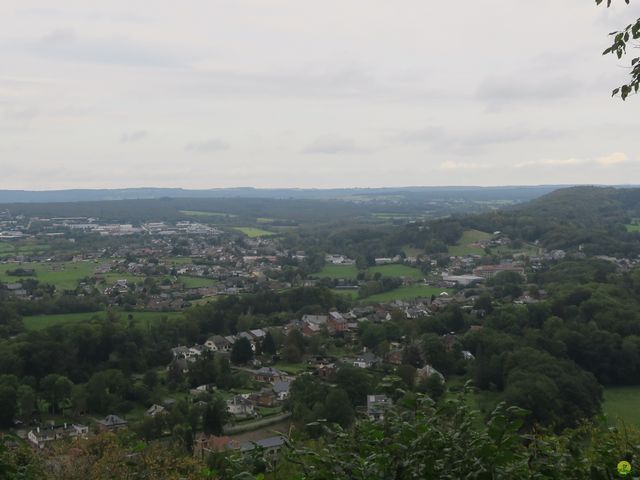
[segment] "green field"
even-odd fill
[[[246,235],[251,238],[255,238],[275,235],[277,233],[258,228],[250,227],[234,227],[234,230],[240,231]]]
[[[217,281],[213,279],[202,277],[179,276],[178,281],[184,284],[186,288],[196,288],[207,287],[215,285]]]
[[[629,425],[640,427],[640,387],[613,387],[604,389],[604,400],[603,409],[607,416],[609,423],[613,425],[621,421]]]
[[[413,285],[409,286],[403,286],[397,289],[368,297],[362,300],[366,302],[386,302],[396,300],[407,300],[417,298],[425,298],[434,295],[438,296],[442,292],[446,292],[450,294],[454,291],[450,289],[445,289],[422,285]]]
[[[409,246],[403,246],[403,251],[407,257],[416,257],[425,253],[423,249],[416,248]]]
[[[137,276],[133,274],[129,273],[109,273],[102,276],[105,280],[105,284],[97,287],[100,289],[104,289],[105,287],[112,286],[116,281],[125,279],[131,284],[136,284],[142,282],[144,282],[145,278],[144,276]]]
[[[421,280],[425,277],[419,269],[400,264],[391,264],[389,265],[384,265],[372,267],[368,269],[368,272],[373,275],[377,272],[381,273],[384,277],[407,277],[416,279]]]
[[[630,224],[626,224],[625,227],[626,228],[628,232],[640,232],[640,219],[636,218],[633,218]]]
[[[358,297],[358,289],[332,289],[331,291],[336,294],[341,295],[343,295],[351,298],[354,299]]]
[[[95,318],[104,318],[105,312],[95,312],[93,313],[81,313],[67,314],[45,315],[31,316],[23,317],[23,321],[24,325],[27,330],[41,330],[55,325],[79,323],[88,321]],[[126,321],[130,313],[135,323],[158,320],[165,316],[169,318],[175,318],[181,316],[182,312],[120,312],[119,314],[121,321]]]
[[[458,256],[473,255],[484,255],[484,249],[478,246],[472,245],[481,240],[488,240],[493,236],[488,233],[475,230],[466,230],[456,245],[449,246],[448,250],[450,255]]]
[[[328,278],[337,279],[341,278],[348,279],[355,279],[358,273],[358,270],[355,265],[340,265],[326,264],[320,272],[313,274],[314,277],[323,278]]]
[[[54,285],[59,289],[75,289],[82,278],[94,276],[95,268],[99,265],[92,262],[63,262],[59,263],[39,262],[28,262],[30,263],[10,264],[0,264],[0,282],[15,282],[19,280],[19,277],[10,276],[5,273],[9,270],[14,270],[17,268],[34,269],[36,274],[35,278],[40,282]]]
[[[238,215],[225,213],[217,212],[197,211],[185,210],[181,210],[179,213],[190,216],[199,217],[225,217],[234,218]]]

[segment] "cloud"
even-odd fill
[[[141,130],[128,133],[123,133],[120,139],[121,143],[132,143],[140,141],[148,137],[149,133],[144,130]]]
[[[474,162],[460,162],[448,160],[449,161],[442,162],[439,167],[442,170],[476,170],[493,168],[495,166],[491,164],[480,163]]]
[[[319,137],[304,149],[303,152],[307,154],[326,154],[331,155],[345,153],[351,154],[366,153],[370,150],[358,147],[353,139],[337,135],[326,135]]]
[[[223,140],[217,139],[210,139],[205,141],[191,143],[185,146],[185,150],[200,153],[209,153],[223,151],[229,149],[229,144]]]
[[[514,127],[483,129],[468,131],[452,131],[439,126],[432,126],[400,134],[397,140],[401,143],[410,144],[428,144],[433,151],[468,155],[481,153],[485,147],[503,144],[531,141],[551,141],[559,139],[565,136],[566,132],[549,128],[539,129],[533,129],[521,127]]]
[[[529,78],[525,72],[519,76],[501,77],[490,77],[481,82],[476,91],[475,95],[476,99],[487,102],[491,109],[498,109],[506,105],[527,102],[544,102],[560,100],[578,95],[583,85],[572,77],[564,76],[541,78],[536,74],[536,80]]]
[[[196,58],[192,52],[179,52],[171,47],[158,45],[122,36],[109,36],[101,37],[97,36],[79,35],[73,29],[58,28],[40,37],[37,41],[24,44],[14,47],[16,51],[22,50],[37,56],[70,62],[133,66],[158,67],[186,67],[188,63]]]
[[[544,159],[522,162],[515,165],[516,168],[520,168],[533,166],[546,167],[563,167],[568,166],[572,167],[581,166],[594,166],[609,167],[618,165],[629,161],[628,156],[622,152],[613,152],[611,154],[596,158],[577,158],[553,159]]]
[[[71,29],[60,28],[54,30],[40,38],[40,43],[45,44],[59,44],[61,43],[72,42],[76,40],[76,36],[75,32]]]
[[[595,162],[600,165],[605,166],[615,165],[626,162],[629,160],[626,154],[622,152],[615,152],[608,155],[598,158]]]

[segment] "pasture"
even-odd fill
[[[238,215],[219,212],[198,211],[186,210],[181,210],[179,213],[183,215],[194,217],[223,217],[234,218]]]
[[[424,277],[423,273],[419,269],[401,264],[390,264],[388,265],[384,265],[372,267],[369,268],[368,271],[372,275],[378,272],[387,277],[404,277],[413,278],[421,281]]]
[[[478,241],[491,239],[492,235],[488,233],[475,230],[466,230],[456,245],[452,245],[448,247],[449,254],[454,256],[477,255],[484,255],[484,249],[476,244]]]
[[[433,295],[438,296],[440,293],[445,292],[452,295],[453,290],[440,288],[418,284],[415,285],[403,286],[396,289],[371,296],[362,300],[367,303],[376,302],[387,302],[395,300],[408,300],[418,298],[425,298],[430,297]]]
[[[184,284],[185,288],[190,288],[188,289],[207,287],[215,285],[217,282],[216,280],[209,278],[201,277],[183,276],[179,276],[178,281]]]
[[[640,387],[635,386],[631,387],[609,387],[604,389],[604,397],[603,410],[607,417],[608,423],[612,425],[622,422],[629,425],[640,427]]]
[[[29,316],[23,317],[23,322],[26,330],[33,331],[42,330],[56,325],[73,324],[86,322],[106,318],[105,312],[90,312],[88,313],[58,314],[52,315],[45,315]],[[171,318],[175,318],[181,316],[182,312],[117,312],[121,322],[126,322],[130,313],[134,323],[139,325],[148,322],[159,320],[164,317]]]
[[[235,227],[232,229],[239,231],[244,234],[251,238],[255,238],[276,235],[276,233],[274,232],[258,228],[250,227]]]
[[[340,265],[326,264],[320,272],[313,274],[314,277],[322,278],[341,279],[339,278],[350,279],[355,279],[358,273],[358,270],[355,265]]]
[[[88,261],[80,262],[28,262],[22,263],[0,264],[0,282],[6,282],[10,283],[19,281],[20,277],[7,275],[7,271],[19,268],[35,270],[35,276],[26,278],[34,278],[43,283],[53,284],[58,290],[75,289],[81,279],[93,276],[95,269],[99,264]]]
[[[633,218],[630,224],[626,224],[625,227],[627,231],[628,232],[632,233],[636,232],[640,232],[640,219],[638,218]]]

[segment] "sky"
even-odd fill
[[[627,78],[629,62],[600,54],[609,44],[608,34],[640,17],[640,2],[615,1],[611,9],[596,6],[594,0],[464,0],[452,1],[414,0],[112,0],[108,2],[4,0],[0,3],[0,189],[31,189],[155,187],[214,188],[242,186],[308,188],[455,185],[640,184],[640,98],[611,98],[610,91]]]

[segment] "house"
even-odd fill
[[[246,442],[241,445],[240,450],[242,452],[248,452],[253,450],[256,448],[262,449],[264,455],[273,454],[277,453],[280,448],[285,444],[285,438],[282,436],[276,436],[258,440],[253,442]]]
[[[249,400],[255,405],[263,407],[272,407],[276,405],[278,401],[278,397],[272,388],[264,388],[258,392],[255,392],[250,395]]]
[[[172,354],[174,358],[187,358],[191,357],[192,353],[188,347],[184,346],[179,346],[171,349]]]
[[[287,374],[275,368],[271,367],[262,367],[254,373],[254,377],[257,381],[264,382],[274,383],[278,381],[281,381],[287,378]]]
[[[278,381],[274,383],[272,388],[277,397],[278,401],[283,401],[287,399],[289,395],[291,381]]]
[[[305,323],[303,327],[302,332],[304,336],[312,336],[318,334],[321,330],[321,326],[316,324],[311,324]]]
[[[100,430],[103,431],[115,431],[127,428],[128,422],[116,415],[110,414],[112,415],[108,415],[103,419],[98,422]]]
[[[354,359],[353,366],[361,368],[370,368],[380,363],[381,359],[372,353],[370,352],[365,352]]]
[[[212,435],[208,436],[204,434],[199,434],[194,441],[194,455],[197,457],[203,457],[207,454],[231,450],[236,450],[240,449],[240,444],[235,440],[230,437],[226,436],[217,437]]]
[[[400,365],[402,364],[403,356],[403,350],[399,349],[397,349],[389,352],[386,357],[386,362],[392,364],[396,365]]]
[[[230,414],[235,415],[254,415],[254,405],[246,398],[242,395],[236,395],[227,401],[227,410]]]
[[[330,377],[337,371],[337,367],[334,363],[330,363],[328,364],[321,364],[317,366],[316,370],[316,374],[321,378],[325,379]]]
[[[347,320],[338,312],[330,312],[327,322],[327,326],[328,332],[332,335],[343,333],[347,330]]]
[[[461,352],[464,359],[465,360],[469,361],[470,360],[474,360],[475,358],[475,357],[471,352],[466,350],[462,350],[462,352]]]
[[[383,420],[384,418],[385,410],[391,406],[392,404],[391,400],[385,395],[367,395],[367,413],[368,417],[372,420]]]
[[[166,413],[165,407],[162,406],[157,404],[154,404],[146,410],[145,415],[153,418],[157,415],[161,414]]]
[[[26,438],[36,447],[41,449],[45,447],[47,443],[57,440],[67,438],[87,438],[89,427],[79,424],[70,424],[64,423],[66,424],[44,428],[38,427],[34,430],[29,431]]]
[[[226,352],[230,350],[232,346],[232,342],[231,342],[224,337],[219,335],[214,335],[205,342],[205,346],[210,350],[216,352]]]
[[[445,380],[444,376],[438,371],[430,365],[426,365],[426,366],[416,371],[416,383],[427,379],[433,375],[438,375],[442,381],[446,381]]]
[[[249,334],[253,337],[253,342],[261,342],[264,338],[266,335],[266,331],[265,331],[261,329],[256,329],[254,330],[249,330]]]

